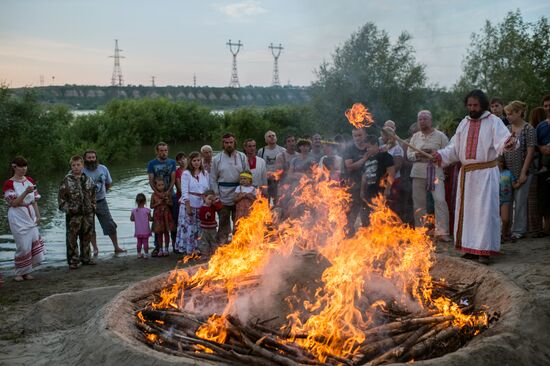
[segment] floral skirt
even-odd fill
[[[199,216],[199,208],[191,208],[191,215],[188,215],[184,205],[181,205],[179,210],[176,243],[176,249],[187,254],[191,254],[198,246],[201,235],[201,230]]]

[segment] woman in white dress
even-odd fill
[[[28,162],[22,157],[18,156],[11,163],[12,177],[5,182],[3,186],[4,197],[9,207],[8,212],[8,220],[10,228],[16,244],[15,261],[15,281],[30,280],[34,278],[29,274],[33,271],[33,267],[39,265],[44,259],[44,242],[40,236],[38,229],[40,221],[40,215],[36,201],[40,196],[37,191],[34,182],[31,178],[26,176]]]
[[[192,152],[189,156],[187,169],[183,172],[181,180],[181,194],[176,243],[176,247],[179,251],[189,255],[196,251],[198,246],[198,242],[201,235],[201,231],[199,217],[199,210],[203,203],[203,194],[209,187],[209,173],[203,168],[201,155],[197,152]]]

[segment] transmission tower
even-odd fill
[[[155,84],[155,79],[156,77],[155,76],[151,76],[152,86],[153,87],[157,86]]]
[[[274,58],[273,71],[272,82],[272,86],[281,86],[280,83],[279,77],[278,62],[279,57],[283,48],[281,44],[278,45],[280,46],[275,46],[271,43],[269,47],[268,47],[271,51]]]
[[[114,55],[108,57],[114,58],[114,65],[113,72],[111,80],[111,85],[114,86],[123,86],[123,78],[121,69],[120,64],[120,58],[124,58],[126,57],[119,55],[122,50],[118,48],[118,41],[119,40],[115,39],[115,50]]]
[[[229,87],[240,87],[237,70],[237,62],[236,58],[240,48],[244,46],[241,42],[240,40],[236,43],[232,43],[230,39],[229,38],[229,42],[225,44],[228,45],[233,56],[232,72]],[[235,51],[233,47],[234,46],[236,47]]]
[[[193,77],[193,87],[196,88],[196,74],[194,74]]]

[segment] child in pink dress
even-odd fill
[[[136,203],[138,207],[133,209],[131,213],[130,220],[134,222],[135,228],[135,233],[134,235],[137,239],[137,248],[138,258],[148,258],[148,241],[150,236],[152,235],[149,223],[152,219],[151,215],[151,211],[149,208],[145,207],[146,203],[146,198],[143,193],[139,193],[136,197]],[[141,253],[143,246],[144,254]]]

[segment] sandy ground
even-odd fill
[[[77,270],[69,271],[67,267],[42,269],[35,272],[33,281],[16,282],[11,278],[5,278],[4,286],[0,290],[0,365],[9,364],[37,364],[38,360],[33,356],[23,354],[28,347],[38,348],[34,354],[40,354],[40,347],[51,347],[51,342],[63,342],[63,348],[71,347],[71,341],[64,338],[43,343],[35,342],[41,332],[47,331],[48,324],[43,313],[36,325],[32,324],[35,318],[35,312],[40,311],[40,300],[56,294],[81,292],[77,294],[80,314],[85,318],[100,306],[133,283],[173,269],[179,257],[174,256],[144,260],[138,260],[133,256],[125,255],[98,261],[99,265],[83,267]],[[526,239],[513,243],[505,243],[502,248],[502,254],[494,260],[490,268],[502,273],[516,285],[526,292],[531,300],[531,313],[526,312],[525,318],[533,318],[533,314],[550,314],[550,238]],[[540,356],[541,364],[550,364],[550,342],[548,334],[530,334],[531,340]],[[49,298],[49,308],[44,310],[50,313],[57,323],[63,323],[64,309],[62,300],[53,310],[50,304],[55,304],[55,296]],[[68,311],[65,328],[69,329],[77,324],[80,319],[73,319],[75,311]],[[459,256],[449,245],[438,245],[438,252],[452,256]],[[91,291],[99,287],[108,289],[101,292]],[[542,327],[549,330],[550,322]],[[49,364],[42,359],[38,364]],[[548,317],[543,317],[541,321],[547,322]],[[94,298],[95,293],[103,295]],[[67,360],[67,364],[74,364]]]

